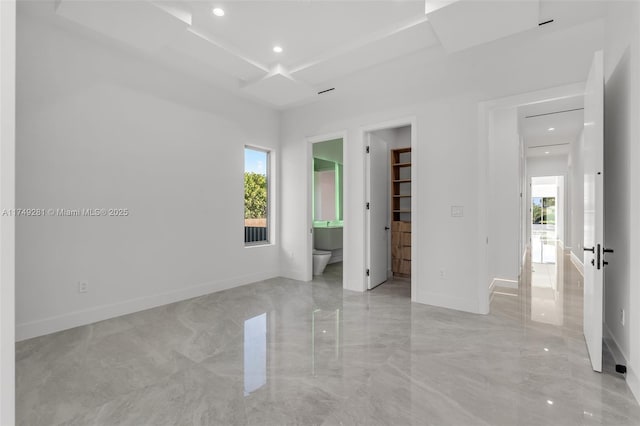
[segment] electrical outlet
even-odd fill
[[[443,269],[441,269],[439,273],[441,279],[446,279],[446,271]]]
[[[88,292],[88,282],[86,281],[81,281],[79,282],[78,283],[78,293],[84,293]]]
[[[624,309],[620,309],[620,324],[623,326],[625,326],[625,311]]]

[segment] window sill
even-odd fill
[[[262,243],[259,243],[245,244],[244,247],[249,249],[261,247],[268,247],[275,246],[275,243],[271,242],[266,242]]]

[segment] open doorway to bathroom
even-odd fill
[[[412,227],[415,216],[413,210],[414,202],[413,197],[412,124],[401,124],[368,131],[364,134],[366,158],[365,165],[366,216],[365,225],[366,247],[367,289],[372,290],[381,285],[380,289],[392,287],[405,292],[407,297],[411,297],[412,264]]]
[[[344,205],[344,183],[343,138],[336,138],[312,143],[312,192],[311,203],[313,247],[312,256],[314,281],[322,281],[342,286],[343,270],[343,251]]]

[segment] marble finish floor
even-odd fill
[[[357,425],[640,425],[640,409],[623,380],[609,369],[602,374],[592,373],[581,331],[582,281],[569,261],[557,264],[562,278],[550,300],[536,301],[528,273],[517,292],[494,295],[491,314],[484,316],[410,303],[408,281],[388,282],[365,294],[343,291],[339,281],[341,264],[331,265],[324,275],[309,283],[277,278],[21,342],[17,346],[17,416],[19,425]],[[544,314],[555,308],[552,322],[544,322],[536,303],[546,304]]]

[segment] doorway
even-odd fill
[[[373,129],[364,133],[366,159],[365,164],[365,196],[366,200],[365,239],[366,290],[372,290],[381,285],[386,289],[403,292],[411,298],[412,276],[413,233],[412,229],[415,216],[415,187],[413,180],[415,171],[414,154],[412,147],[413,135],[411,123]]]
[[[530,178],[530,211],[529,220],[530,250],[531,320],[538,322],[561,326],[564,319],[563,301],[564,297],[563,287],[564,281],[564,247],[561,242],[565,239],[564,233],[565,197],[564,185],[565,181],[564,176],[544,176]]]
[[[311,226],[312,245],[310,254],[312,259],[312,277],[314,281],[321,281],[342,286],[343,278],[344,222],[344,137],[329,137],[311,141],[311,174],[310,178],[311,184]]]
[[[541,177],[532,177],[530,186],[531,190],[530,201],[530,243],[532,262],[539,264],[555,264],[557,259],[557,250],[565,239],[564,232],[565,225],[564,217],[565,213],[564,176],[543,176]]]
[[[523,176],[540,176],[548,173],[534,172],[536,165],[547,170],[554,165],[549,161],[556,150],[569,151],[572,158],[562,165],[573,169],[569,172],[571,193],[578,192],[581,186],[584,191],[582,199],[574,199],[571,208],[571,222],[579,216],[583,217],[582,229],[576,229],[571,238],[570,257],[584,277],[583,330],[593,371],[602,371],[602,356],[603,268],[607,263],[603,255],[613,251],[604,249],[603,208],[603,160],[604,85],[602,52],[595,52],[586,85],[573,85],[486,102],[480,104],[481,132],[487,143],[482,147],[479,158],[488,160],[484,166],[480,161],[479,176],[486,184],[481,186],[480,196],[483,215],[481,222],[485,221],[486,237],[481,239],[481,252],[485,257],[485,269],[480,273],[490,281],[484,302],[489,306],[497,275],[504,270],[513,276],[521,277],[520,269],[511,257],[516,246],[522,249],[523,244],[516,241],[529,222],[522,220],[516,227],[511,221],[530,209],[529,198],[522,195],[528,191],[511,184],[503,188],[495,183],[524,181]],[[578,136],[567,142],[560,140],[550,143],[555,138],[562,139],[558,127],[548,121],[557,118],[563,120],[574,114],[582,114],[582,119],[572,124]],[[532,130],[530,140],[540,139],[544,143],[526,144],[521,125],[525,121]],[[576,107],[570,104],[579,100],[582,104]],[[560,175],[552,172],[547,175]]]

